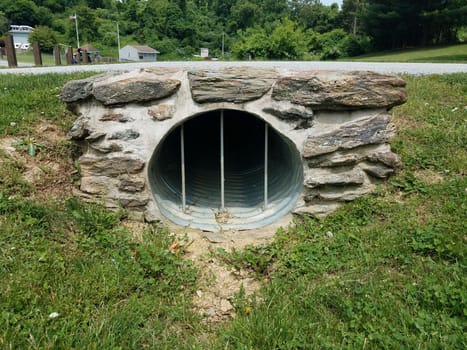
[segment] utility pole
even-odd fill
[[[79,36],[78,25],[77,15],[76,12],[68,18],[75,20],[76,40],[77,38],[77,48],[81,47],[80,46]]]
[[[223,30],[222,35],[222,58],[224,58],[224,40],[225,34]]]
[[[120,43],[119,28],[119,24],[117,21],[117,35],[118,51],[118,62],[120,62]]]

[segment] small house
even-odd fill
[[[160,52],[148,46],[144,45],[127,45],[120,49],[119,54],[119,59],[122,61],[157,61],[157,56]]]
[[[93,46],[89,44],[84,44],[86,45],[82,45],[81,48],[83,50],[87,50],[85,51],[91,55],[91,56],[95,57],[99,55],[99,50],[94,47]]]
[[[15,48],[20,48],[25,44],[29,44],[29,36],[32,32],[34,28],[31,27],[26,25],[11,25],[9,31],[13,38]]]

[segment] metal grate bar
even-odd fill
[[[264,138],[264,210],[266,210],[268,205],[268,125],[269,124],[265,123]]]
[[[185,154],[184,133],[184,124],[182,124],[180,130],[180,134],[181,154],[181,175],[182,195],[182,209],[184,213],[186,210],[186,191],[185,164]]]
[[[225,190],[224,185],[225,179],[224,172],[225,174],[224,167],[224,110],[221,110],[220,113],[220,159],[221,175],[220,173],[221,179],[221,210],[225,210]]]

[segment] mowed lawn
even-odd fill
[[[279,230],[272,243],[230,252],[219,250],[212,252],[233,270],[244,268],[264,286],[254,296],[246,296],[241,290],[232,300],[237,315],[231,320],[214,324],[205,322],[193,309],[192,299],[203,281],[196,267],[184,257],[184,250],[169,250],[175,239],[166,228],[147,224],[135,237],[124,224],[125,211],[109,212],[100,206],[85,203],[69,194],[52,198],[40,196],[40,189],[23,178],[30,159],[73,163],[77,148],[67,141],[42,142],[38,124],[51,123],[66,132],[74,118],[56,97],[67,80],[81,78],[90,73],[70,75],[3,75],[0,91],[0,140],[14,137],[23,141],[14,145],[26,161],[18,161],[5,150],[0,151],[0,349],[466,349],[467,343],[465,332],[467,311],[466,249],[467,237],[467,73],[415,77],[407,75],[409,101],[391,112],[399,131],[391,146],[402,157],[403,167],[373,194],[347,204],[325,219],[297,217],[295,226]],[[76,173],[68,179],[75,186],[79,180],[79,164],[75,163]]]
[[[461,44],[457,45],[445,46],[440,47],[409,49],[371,53],[364,55],[350,58],[342,59],[345,60],[371,62],[408,62],[431,63],[467,63],[467,44]]]

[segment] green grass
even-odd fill
[[[64,83],[69,80],[83,78],[96,73],[76,73],[71,75],[56,74],[34,75],[28,75],[6,74],[1,76],[0,95],[0,135],[18,134],[27,135],[33,132],[32,130],[40,119],[48,120],[63,126],[65,128],[71,121],[73,117],[67,113],[65,105],[59,100],[58,96]]]
[[[17,50],[16,53],[17,61],[23,63],[28,63],[33,64],[35,63],[34,58],[34,56],[32,50],[23,51]],[[42,53],[42,62],[43,66],[51,66],[55,65],[55,63],[54,58],[52,54]],[[6,60],[6,57],[3,58]]]
[[[72,198],[59,203],[40,204],[23,198],[11,198],[4,192],[0,193],[1,235],[0,276],[2,283],[0,287],[0,348],[108,349],[121,348],[143,348],[156,343],[162,348],[177,348],[186,341],[185,329],[194,327],[199,321],[194,313],[190,312],[191,298],[196,279],[196,270],[179,255],[174,255],[167,249],[173,240],[166,231],[156,227],[144,233],[141,242],[131,238],[128,232],[120,225],[121,213],[110,213],[97,206],[84,204]],[[59,315],[55,318],[49,316],[55,312]]]
[[[466,349],[467,343],[465,333],[467,310],[466,252],[467,170],[467,77],[466,73],[439,76],[407,77],[409,101],[393,110],[393,120],[399,128],[398,136],[392,141],[393,149],[402,156],[403,168],[376,192],[345,205],[326,219],[297,218],[296,226],[279,231],[271,244],[228,252],[220,250],[214,253],[233,269],[247,268],[253,277],[266,282],[256,295],[246,297],[242,289],[233,300],[237,315],[232,321],[208,326],[192,311],[192,298],[197,289],[198,277],[196,269],[181,254],[173,254],[168,249],[174,239],[164,227],[152,226],[142,232],[143,239],[134,238],[121,222],[125,212],[111,213],[97,205],[86,204],[73,197],[39,202],[29,197],[33,189],[20,177],[25,165],[15,161],[5,153],[0,153],[0,328],[0,348],[107,349]],[[67,129],[72,118],[56,98],[60,87],[66,80],[85,75],[60,75],[26,76],[5,76],[6,90],[0,97],[10,102],[0,110],[1,135],[34,135],[36,123],[45,119]],[[48,317],[53,311],[60,315],[55,318]]]
[[[437,47],[431,47],[412,49],[397,50],[371,53],[365,55],[342,59],[348,61],[381,62],[412,62],[451,63],[467,63],[467,44],[456,45]]]

